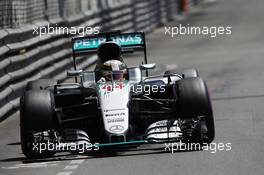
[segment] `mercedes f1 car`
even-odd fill
[[[207,85],[195,69],[167,70],[163,75],[149,76],[148,71],[155,68],[155,64],[147,64],[145,34],[141,32],[131,33],[109,32],[85,37],[73,38],[72,43],[74,69],[67,72],[68,77],[75,77],[75,83],[61,83],[52,79],[42,79],[29,82],[21,99],[20,119],[21,141],[22,151],[27,158],[40,158],[53,156],[58,151],[69,151],[75,153],[79,153],[96,150],[107,147],[115,147],[127,145],[178,142],[212,143],[215,135],[213,113]],[[97,53],[99,62],[120,61],[120,57],[125,57],[126,53],[131,53],[143,50],[144,56],[144,62],[137,67],[124,67],[124,70],[115,69],[105,70],[98,67],[93,71],[78,70],[76,64],[76,57],[84,58],[89,54]]]

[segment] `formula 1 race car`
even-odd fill
[[[21,139],[22,151],[27,158],[41,158],[53,156],[56,152],[65,151],[76,153],[85,153],[108,147],[113,147],[157,143],[187,142],[204,143],[211,143],[215,135],[213,113],[207,85],[195,69],[167,70],[163,75],[149,76],[148,71],[155,68],[155,64],[147,64],[145,34],[141,32],[130,33],[110,32],[89,36],[73,38],[72,43],[74,70],[68,70],[67,75],[76,79],[74,83],[60,83],[52,79],[42,79],[29,82],[21,99],[20,119]],[[84,58],[89,54],[98,53],[98,63],[94,71],[77,70],[76,57]],[[137,67],[127,67],[123,61],[123,55],[130,53],[144,51],[144,62]]]

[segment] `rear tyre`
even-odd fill
[[[50,79],[40,79],[38,80],[31,81],[27,84],[26,89],[27,90],[40,90],[46,88],[48,86],[58,84],[58,80]]]
[[[37,132],[41,132],[55,129],[57,123],[55,115],[54,104],[54,96],[50,91],[46,90],[31,90],[25,92],[21,98],[20,105],[20,128],[21,146],[23,154],[28,158],[41,158],[54,156],[55,152],[46,150],[40,153],[35,147],[34,149],[35,139],[33,134]]]
[[[183,79],[176,82],[177,104],[177,111],[180,116],[179,117],[183,119],[197,118],[199,116],[204,116],[207,131],[206,134],[206,138],[204,138],[203,142],[207,143],[211,143],[214,139],[215,135],[215,131],[213,113],[211,102],[207,86],[205,82],[200,78],[185,78],[187,79]]]
[[[193,68],[189,69],[181,69],[169,70],[165,71],[164,75],[174,74],[178,74],[182,76],[184,78],[185,78],[199,77],[199,74],[197,70]]]

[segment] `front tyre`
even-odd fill
[[[23,154],[28,158],[42,158],[54,156],[55,152],[46,150],[40,153],[33,145],[37,143],[34,133],[38,133],[40,132],[52,130],[56,128],[57,122],[55,115],[54,106],[54,96],[50,91],[46,90],[30,90],[25,92],[21,98],[20,105],[20,128],[21,146]]]
[[[188,78],[177,81],[175,86],[177,95],[176,94],[177,102],[177,109],[176,109],[181,119],[187,119],[196,118],[202,116],[204,118],[207,131],[205,134],[206,137],[202,139],[204,143],[211,143],[214,139],[215,135],[215,131],[213,113],[211,102],[207,86],[205,82],[200,78],[196,77],[197,78]]]

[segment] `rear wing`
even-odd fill
[[[108,41],[112,41],[115,42],[120,45],[123,51],[130,50],[140,50],[144,51],[144,61],[146,65],[147,63],[146,45],[145,38],[145,34],[144,32],[124,33],[116,32],[113,32],[109,33],[101,33],[99,34],[82,37],[80,37],[72,38],[72,49],[73,53],[74,65],[75,71],[76,69],[76,64],[75,60],[77,56],[85,55],[93,53],[96,53],[98,48],[100,44]]]

